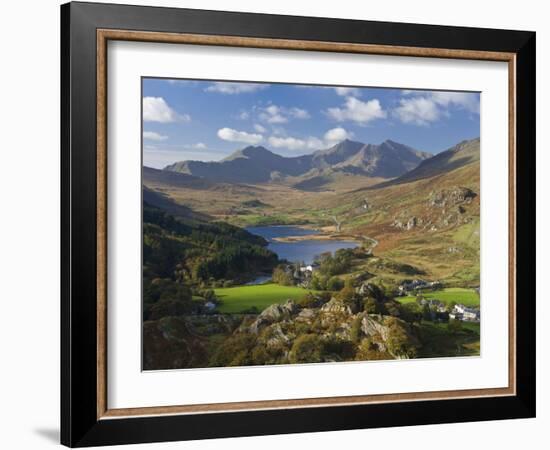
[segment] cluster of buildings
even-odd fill
[[[427,281],[419,279],[413,279],[415,280],[406,281],[401,284],[398,288],[398,296],[404,296],[409,295],[420,289],[430,289],[434,290],[441,289],[444,285],[439,281]]]
[[[445,302],[434,298],[428,299],[422,298],[419,302],[421,306],[428,306],[433,321],[446,321],[450,319],[463,321],[476,322],[480,322],[480,312],[479,308],[468,307],[463,304],[457,304],[450,310]],[[441,281],[427,281],[419,279],[412,280],[403,282],[398,288],[397,296],[415,295],[422,289],[438,290],[443,288]],[[479,293],[479,287],[475,290]]]
[[[446,321],[450,319],[455,320],[473,322],[480,322],[480,312],[479,308],[468,307],[462,304],[456,304],[449,312],[447,304],[437,299],[421,299],[419,303],[422,306],[428,306],[433,321]]]
[[[300,286],[305,288],[309,288],[314,271],[319,268],[319,264],[315,262],[311,264],[291,263],[285,264],[283,269],[287,275],[291,276],[297,286]]]

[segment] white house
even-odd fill
[[[480,313],[479,309],[473,308],[468,307],[462,304],[456,304],[452,312],[450,313],[449,317],[454,319],[466,321],[472,321],[476,322],[480,320]]]

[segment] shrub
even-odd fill
[[[405,356],[411,358],[416,357],[417,351],[417,345],[411,338],[402,324],[399,320],[393,317],[388,317],[385,322],[389,332],[386,340],[386,344],[390,353],[397,356]]]
[[[210,359],[210,366],[238,366],[255,364],[254,358],[252,356],[252,350],[254,349],[256,342],[256,336],[249,333],[239,333],[228,338],[218,346],[216,350]]]
[[[363,310],[368,314],[374,314],[378,312],[378,307],[377,303],[373,298],[369,297],[368,297],[364,299],[363,304]]]
[[[306,334],[298,337],[294,342],[290,352],[289,353],[289,363],[304,363],[323,362],[323,345],[322,338],[315,334]]]
[[[374,360],[382,360],[393,359],[391,355],[386,352],[380,351],[378,345],[374,343],[371,339],[366,338],[361,341],[358,347],[356,352],[355,359],[359,361]]]
[[[362,317],[363,316],[359,315],[353,320],[350,331],[350,337],[352,342],[354,343],[358,343],[360,338],[361,332],[361,327]]]
[[[319,299],[314,295],[310,292],[308,292],[299,300],[298,304],[303,307],[306,308],[311,308],[316,307],[319,303]]]

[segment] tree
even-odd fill
[[[330,291],[340,291],[344,286],[344,282],[339,278],[335,276],[334,276],[329,279],[328,280],[326,284],[326,289]]]
[[[426,321],[431,321],[432,319],[432,313],[430,308],[428,304],[424,304],[422,308],[422,319]]]
[[[279,265],[273,269],[272,280],[276,283],[281,285],[288,286],[294,285],[294,279],[292,273],[292,271],[287,269],[286,265]]]
[[[188,286],[170,279],[165,279],[157,278],[152,280],[145,279],[143,285],[143,306],[144,320],[156,320],[165,316],[181,315],[191,312],[193,306],[192,303],[191,291]],[[153,308],[158,305],[154,310],[154,314],[152,314]]]
[[[420,323],[423,316],[422,312],[422,308],[416,303],[407,303],[400,306],[400,318],[405,321],[409,323]]]
[[[315,290],[326,290],[327,288],[327,277],[322,275],[318,272],[314,272],[311,281],[311,288]]]
[[[188,302],[184,302],[180,300],[174,299],[170,299],[166,300],[162,300],[156,303],[150,307],[148,317],[149,320],[156,320],[160,319],[164,317],[173,316],[180,316],[188,314],[191,312],[191,306]]]

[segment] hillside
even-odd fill
[[[415,168],[424,160],[428,159],[432,154],[419,151],[405,145],[388,140],[378,145],[345,140],[329,148],[316,151],[311,154],[295,157],[283,157],[272,152],[263,147],[247,147],[234,153],[225,159],[215,162],[183,161],[167,166],[163,171],[176,172],[219,182],[240,183],[263,183],[282,180],[286,177],[304,177],[304,181],[308,179],[338,172],[371,177],[386,178],[397,177]],[[294,185],[300,189],[299,181]]]
[[[174,201],[168,196],[160,192],[151,189],[144,185],[142,191],[142,198],[144,203],[153,207],[161,209],[174,216],[180,219],[199,220],[207,220],[210,218],[205,214],[194,211],[190,208]]]
[[[154,191],[146,189],[143,202],[143,262],[144,286],[159,278],[176,277],[179,281],[190,284],[208,280],[212,277],[244,280],[254,277],[255,273],[271,269],[277,263],[277,256],[267,248],[267,241],[238,227],[222,222],[212,222],[187,209],[184,215],[176,216],[161,205],[154,205],[148,202],[157,198]]]
[[[338,195],[323,204],[327,215],[335,215],[342,224],[342,231],[371,237],[377,241],[376,254],[384,257],[384,261],[374,259],[366,270],[388,279],[405,277],[407,271],[421,273],[428,278],[443,279],[462,285],[474,286],[479,283],[480,200],[479,178],[479,161],[474,160],[470,163],[449,171],[408,182],[404,180],[396,184],[384,184]],[[400,264],[406,264],[409,268],[403,271]]]
[[[169,186],[181,188],[200,189],[207,189],[212,187],[216,184],[211,181],[180,172],[161,170],[144,166],[142,169],[142,180],[145,185]]]
[[[447,150],[421,162],[419,165],[406,173],[395,179],[384,183],[384,185],[394,185],[430,177],[454,170],[472,163],[479,162],[480,158],[480,138],[463,141]]]

